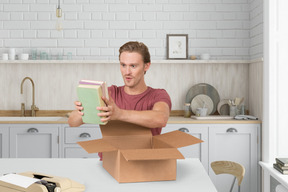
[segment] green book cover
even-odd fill
[[[107,122],[105,123],[101,122],[100,116],[96,115],[102,111],[97,110],[96,108],[100,106],[106,106],[104,102],[101,97],[102,97],[102,91],[101,86],[97,85],[89,85],[79,84],[77,88],[77,93],[79,101],[82,103],[83,108],[82,112],[85,114],[82,117],[82,119],[84,123],[97,124],[106,124]]]

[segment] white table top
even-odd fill
[[[215,192],[217,191],[201,163],[198,159],[193,159],[177,160],[177,177],[176,181],[145,182],[133,183],[123,183],[119,184],[102,166],[102,162],[97,159],[44,159],[26,159],[22,158],[14,159],[9,158],[5,159],[0,159],[0,175],[7,173],[17,173],[31,171],[51,175],[69,178],[80,183],[84,184],[86,188],[86,192],[104,191],[131,192],[163,191],[168,192],[176,192],[174,191],[189,192],[193,191],[202,192]]]
[[[288,188],[288,175],[284,175],[280,173],[280,172],[273,168],[273,163],[268,163],[262,162],[260,161],[259,163],[261,167],[276,179],[284,186],[287,188]]]

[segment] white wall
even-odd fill
[[[118,48],[124,43],[130,40],[142,41],[148,45],[153,59],[166,59],[166,34],[189,34],[189,55],[198,55],[204,52],[210,53],[213,59],[250,59],[250,54],[254,57],[261,58],[261,26],[259,16],[261,12],[260,0],[89,0],[61,0],[63,15],[62,19],[64,30],[60,32],[55,29],[56,21],[56,10],[57,0],[0,0],[0,53],[7,52],[9,47],[17,48],[18,53],[27,52],[31,54],[31,50],[45,51],[55,56],[59,53],[66,55],[69,51],[73,53],[73,59],[117,60]]]
[[[264,83],[263,116],[264,121],[263,122],[263,161],[273,163],[276,157],[287,157],[288,153],[287,149],[288,141],[286,137],[288,133],[287,124],[287,120],[288,112],[287,107],[288,103],[287,96],[288,92],[287,88],[288,74],[287,56],[288,48],[288,40],[287,36],[288,30],[286,19],[288,15],[286,8],[288,4],[287,0],[271,1],[265,0],[265,12],[264,19],[265,17],[264,33],[265,37],[264,46]]]
[[[250,8],[250,53],[251,59],[257,59],[263,57],[263,0],[249,0]]]

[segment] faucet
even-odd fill
[[[29,77],[26,77],[22,80],[21,85],[21,94],[23,94],[23,85],[25,81],[25,80],[29,79],[31,81],[32,85],[32,106],[31,104],[32,116],[35,117],[36,115],[36,110],[40,110],[38,109],[40,108],[36,107],[35,102],[35,89],[33,80]],[[21,115],[24,116],[25,116],[25,104],[23,103],[21,103]]]

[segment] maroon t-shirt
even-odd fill
[[[118,86],[113,85],[112,86],[108,88],[108,90],[112,98],[120,109],[131,110],[143,111],[144,110],[152,110],[155,103],[160,101],[165,102],[167,103],[171,111],[171,100],[167,92],[163,89],[154,89],[150,87],[147,88],[147,90],[140,94],[136,95],[130,95],[124,92],[124,86],[116,87]],[[152,135],[157,135],[161,134],[161,132],[162,128],[151,128]],[[102,159],[102,153],[98,153],[101,161]]]
[[[120,109],[131,110],[143,111],[144,110],[152,110],[155,103],[160,102],[166,102],[171,110],[171,100],[167,92],[163,89],[156,89],[149,87],[148,86],[147,90],[140,94],[136,95],[131,95],[127,94],[124,90],[124,86],[116,87],[118,86],[113,85],[112,86],[108,88],[109,94],[110,93],[112,98]],[[162,128],[153,128],[151,129],[152,135],[157,135],[161,134],[161,132]]]

